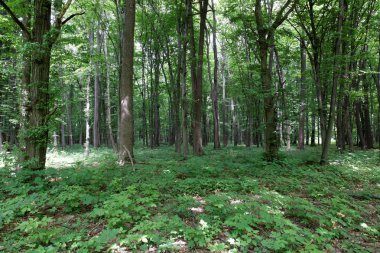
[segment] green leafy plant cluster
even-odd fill
[[[142,158],[133,171],[129,165],[118,167],[116,157],[101,149],[87,161],[74,163],[72,167],[61,169],[51,168],[35,173],[32,177],[28,171],[15,172],[8,167],[0,169],[0,252],[107,252],[122,251],[143,252],[147,251],[162,252],[191,251],[232,252],[322,252],[338,250],[346,252],[375,252],[379,250],[380,224],[379,204],[378,200],[380,179],[378,160],[369,151],[345,154],[334,164],[322,167],[316,164],[306,162],[315,154],[315,149],[308,150],[309,156],[295,151],[280,163],[271,164],[261,161],[261,153],[237,147],[217,152],[207,149],[208,157],[196,157],[183,162],[178,155],[168,149],[152,150],[138,150],[136,156]],[[79,150],[74,150],[61,154],[62,158],[76,157]]]

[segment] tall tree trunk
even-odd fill
[[[333,75],[333,83],[331,95],[330,107],[330,111],[329,115],[328,124],[324,138],[325,138],[322,142],[322,153],[320,163],[325,165],[328,161],[328,156],[331,140],[334,122],[335,114],[335,108],[337,93],[337,88],[339,80],[341,75],[339,67],[335,67]],[[338,37],[335,43],[335,53],[334,66],[341,66],[341,60],[337,59],[342,55],[342,35],[344,23],[344,19],[347,7],[345,0],[340,0],[340,11],[338,21],[338,28],[337,26]]]
[[[65,132],[65,124],[63,116],[61,120],[62,120],[60,128],[61,136],[61,147],[64,148],[65,148],[66,143]],[[61,88],[63,91],[65,90],[63,76],[63,72],[62,63],[59,67],[59,72],[60,84]],[[63,95],[64,100],[66,100],[65,96],[67,95],[63,92],[62,97]]]
[[[304,134],[305,122],[306,100],[306,54],[305,41],[301,41],[300,43],[301,53],[301,69],[300,90],[300,107],[299,112],[300,110],[299,119],[298,141],[298,148],[302,150],[304,149]],[[302,37],[301,40],[303,40]]]
[[[106,93],[107,105],[107,109],[106,116],[107,114],[107,119],[108,137],[114,151],[115,152],[117,152],[117,146],[113,136],[112,126],[111,109],[110,85],[111,82],[110,77],[111,70],[110,69],[110,65],[108,61],[109,57],[108,50],[108,42],[107,38],[108,34],[106,34],[104,38],[104,51],[106,66]]]
[[[211,0],[211,5],[213,16],[213,24],[212,28],[213,40],[214,65],[214,80],[211,87],[212,108],[213,114],[213,128],[214,149],[219,149],[221,148],[219,135],[220,124],[219,119],[219,96],[218,73],[218,67],[219,63],[218,59],[217,40],[216,27],[217,29],[217,22],[216,18],[214,0]]]
[[[94,94],[94,112],[93,133],[93,146],[96,148],[100,147],[100,92],[101,94],[100,87],[100,67],[99,60],[95,60],[94,68],[95,70]],[[98,29],[96,33],[97,54],[100,55],[101,51],[101,37],[99,29],[100,29],[100,25],[98,25]]]
[[[91,71],[88,76],[88,78],[86,86],[86,92],[85,107],[84,111],[85,115],[85,145],[84,143],[85,151],[85,156],[88,157],[90,152],[90,95],[91,75]],[[90,40],[94,38],[93,37],[90,32]]]
[[[159,109],[160,111],[159,98],[159,92],[160,74],[159,70],[160,66],[159,52],[157,51],[155,52],[154,69],[154,92],[153,97],[154,95],[153,101],[154,101],[153,105],[154,115],[154,142],[153,146],[157,148],[160,144],[160,116]]]
[[[371,121],[370,113],[369,92],[369,84],[365,72],[361,77],[361,82],[363,85],[364,98],[363,101],[364,126],[364,132],[366,140],[367,148],[369,149],[373,148],[373,137]],[[363,72],[366,71],[367,64],[365,59],[363,59],[360,64],[360,68]],[[368,51],[368,46],[369,45],[365,44],[363,49],[363,53],[369,52]]]
[[[188,144],[189,144],[188,127],[188,114],[187,91],[186,79],[187,75],[187,68],[186,59],[188,36],[188,29],[192,21],[191,17],[192,13],[191,8],[192,10],[192,0],[186,0],[186,11],[183,31],[182,32],[182,46],[181,44],[182,51],[181,56],[182,54],[181,61],[181,78],[180,76],[181,84],[181,94],[182,116],[182,127],[181,125],[182,132],[183,154],[184,159],[187,159],[189,151]],[[193,67],[192,70],[193,72]]]
[[[316,137],[316,116],[315,112],[312,112],[312,123],[311,138],[311,142],[310,144],[312,147],[316,145],[315,139]]]
[[[285,93],[286,86],[286,82],[285,78],[279,58],[278,52],[276,48],[274,46],[274,51],[276,60],[276,64],[277,72],[279,80],[279,88],[281,92],[281,101],[284,117],[284,124],[286,139],[286,147],[288,151],[290,150],[291,146],[291,129],[288,112]]]
[[[27,160],[32,161],[29,165],[32,170],[37,170],[45,168],[48,137],[48,115],[51,113],[49,109],[49,79],[50,67],[51,45],[44,40],[50,30],[51,10],[51,2],[48,0],[34,0],[34,24],[32,33],[34,42],[36,42],[36,47],[39,49],[33,50],[31,63],[31,78],[30,82],[34,85],[30,89],[27,110],[27,124],[26,128],[27,134],[25,141],[26,147],[26,154]]]
[[[67,132],[69,139],[69,144],[71,147],[74,143],[73,137],[72,122],[72,112],[73,90],[73,86],[70,84],[68,95],[68,101],[70,101],[66,104],[67,122]]]
[[[198,58],[196,57],[194,28],[193,26],[194,24],[191,9],[189,26],[190,36],[190,42],[192,61],[192,81],[193,103],[193,151],[194,155],[200,156],[204,154],[202,143],[202,93],[203,71],[203,58],[205,37],[206,21],[207,12],[208,6],[208,0],[202,0],[199,2],[200,6],[200,29],[199,33],[198,54]]]
[[[134,45],[135,11],[136,5],[135,0],[125,0],[125,18],[123,30],[122,57],[121,77],[120,84],[120,113],[119,138],[120,142],[119,153],[119,159],[121,164],[123,164],[127,161],[133,162],[133,141],[134,137],[133,120],[133,63]]]
[[[147,86],[145,74],[145,62],[146,58],[145,51],[145,45],[143,45],[142,48],[142,62],[141,60],[142,66],[142,86],[141,90],[142,106],[142,110],[141,114],[142,120],[142,130],[143,144],[147,146],[149,145],[148,136],[147,115],[146,111],[147,109],[146,100],[146,95],[148,87]]]
[[[223,126],[222,124],[223,145],[225,148],[228,144],[228,138],[227,121],[226,106],[227,108],[226,91],[226,56],[224,48],[222,46],[222,62],[221,66],[222,78],[222,118]]]

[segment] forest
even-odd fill
[[[0,0],[0,252],[308,252],[380,252],[380,2],[376,0]]]

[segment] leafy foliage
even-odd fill
[[[58,252],[62,251],[97,252],[124,250],[137,251],[159,251],[198,250],[242,252],[252,251],[269,252],[324,252],[330,250],[338,250],[354,252],[371,252],[379,250],[379,201],[370,197],[379,195],[379,167],[375,151],[348,153],[340,156],[333,165],[323,167],[305,162],[319,152],[315,149],[310,149],[303,153],[295,150],[279,164],[269,164],[260,159],[262,153],[249,149],[243,149],[238,147],[218,151],[206,150],[210,153],[208,158],[193,157],[187,161],[181,161],[180,156],[166,149],[154,150],[138,149],[138,156],[143,158],[133,172],[129,167],[121,168],[115,162],[116,158],[103,149],[93,153],[87,162],[77,162],[71,167],[59,170],[53,168],[39,172],[32,182],[25,180],[30,177],[23,172],[12,173],[8,167],[1,169],[0,220],[0,250],[7,252]],[[49,155],[66,159],[75,158],[78,150]],[[61,166],[60,162],[52,165]]]

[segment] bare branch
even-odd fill
[[[29,31],[25,25],[20,21],[12,11],[5,3],[3,0],[0,0],[0,4],[6,11],[11,17],[14,22],[18,25],[25,34],[28,40],[32,39],[31,38],[31,35]]]
[[[62,25],[66,24],[66,23],[76,16],[82,15],[86,13],[85,12],[81,12],[79,13],[75,13],[71,15],[62,22]]]

